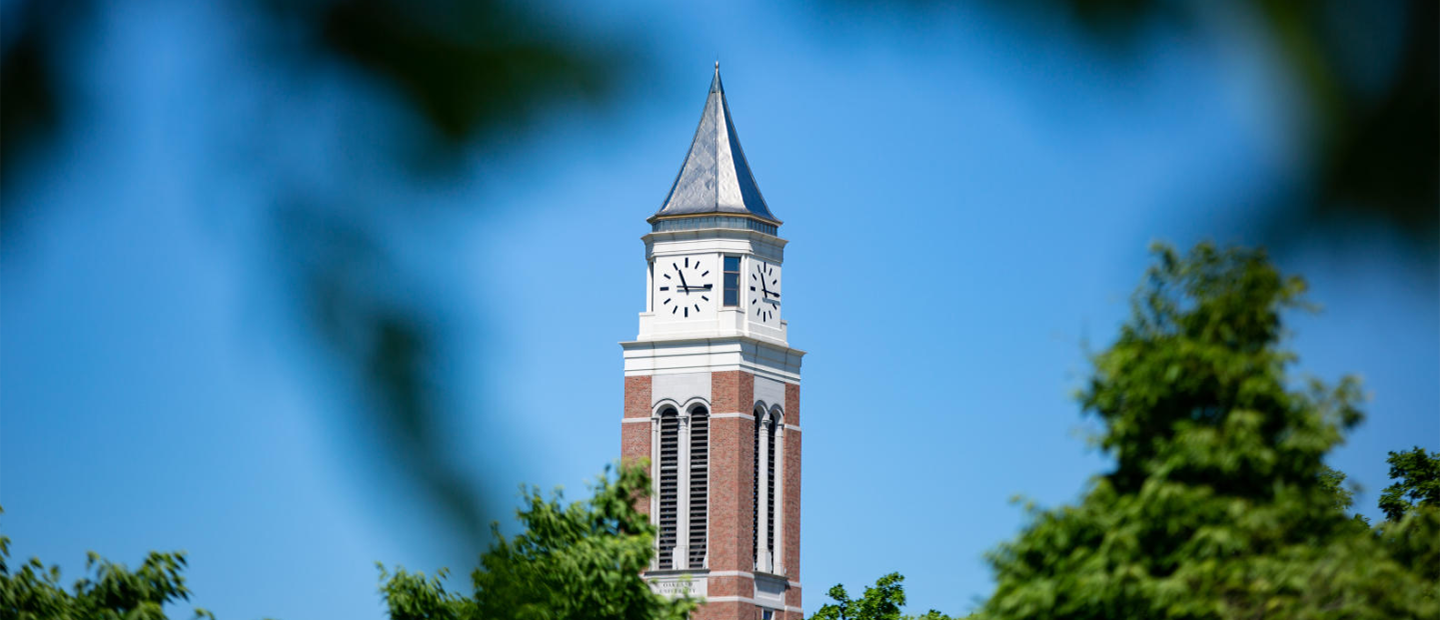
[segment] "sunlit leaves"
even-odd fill
[[[1081,404],[1104,423],[1097,444],[1116,458],[1115,471],[1096,479],[1078,505],[1031,511],[1031,521],[1018,538],[989,553],[998,587],[981,614],[986,617],[1347,618],[1436,617],[1440,612],[1433,566],[1440,564],[1440,518],[1427,509],[1374,530],[1345,512],[1350,502],[1341,475],[1323,464],[1323,458],[1361,418],[1359,381],[1347,377],[1331,388],[1315,380],[1296,391],[1286,371],[1296,358],[1282,348],[1282,310],[1303,307],[1304,282],[1278,273],[1259,250],[1221,249],[1204,243],[1183,257],[1163,245],[1135,300],[1133,315],[1112,347],[1094,358],[1095,373],[1081,396]]]
[[[0,537],[0,617],[17,620],[165,620],[164,605],[189,600],[190,593],[182,573],[186,566],[185,554],[151,552],[136,571],[131,571],[124,566],[103,559],[93,552],[88,555],[85,575],[68,590],[62,585],[59,566],[46,567],[38,558],[32,558],[11,572],[8,537]],[[196,607],[194,618],[215,618],[210,612]]]
[[[517,514],[526,531],[510,539],[495,531],[495,545],[481,557],[481,565],[472,575],[474,594],[466,598],[445,591],[442,574],[435,579],[399,570],[393,576],[382,570],[382,590],[394,619],[542,618],[547,619],[683,620],[696,604],[691,598],[668,599],[653,592],[640,574],[652,561],[655,530],[646,516],[635,509],[634,501],[648,494],[649,481],[643,466],[622,466],[615,477],[603,476],[595,484],[590,500],[566,504],[558,491],[547,499],[535,488],[526,489],[526,507]]]

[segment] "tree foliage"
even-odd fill
[[[858,599],[851,599],[842,584],[837,584],[828,590],[827,595],[834,601],[823,606],[812,616],[810,620],[955,620],[938,611],[931,610],[920,616],[903,616],[900,609],[907,603],[903,585],[904,576],[898,573],[890,573],[879,578],[874,585],[866,588],[862,597]]]
[[[185,553],[150,553],[138,569],[132,572],[123,565],[110,562],[91,552],[88,556],[85,576],[75,582],[71,590],[63,588],[59,566],[46,567],[38,558],[32,558],[12,573],[10,569],[9,538],[0,536],[0,617],[17,620],[162,620],[166,618],[164,605],[189,600],[190,592],[181,573],[186,566]],[[195,618],[214,618],[213,614],[201,608],[194,608]]]
[[[1440,509],[1440,453],[1429,453],[1418,446],[1407,452],[1390,452],[1387,461],[1390,465],[1390,477],[1398,481],[1384,489],[1378,505],[1386,515],[1388,521],[1399,522],[1406,514],[1418,506]]]
[[[473,595],[465,597],[444,590],[444,573],[435,578],[398,569],[392,576],[382,568],[382,590],[393,620],[449,619],[546,619],[683,620],[698,604],[690,598],[670,599],[653,592],[639,574],[651,564],[655,527],[635,507],[636,499],[647,496],[650,486],[644,465],[621,466],[616,477],[602,476],[594,485],[591,499],[564,505],[558,490],[547,500],[536,488],[526,489],[526,507],[517,514],[526,531],[513,538],[506,538],[494,527],[495,544],[481,558],[481,566],[472,574]]]
[[[1349,377],[1330,387],[1312,379],[1304,390],[1294,390],[1287,372],[1296,357],[1282,348],[1282,310],[1303,306],[1304,281],[1279,274],[1261,250],[1223,249],[1202,243],[1184,257],[1167,247],[1156,248],[1157,260],[1133,300],[1133,313],[1114,345],[1094,357],[1094,374],[1079,397],[1085,410],[1103,424],[1096,443],[1115,459],[1115,470],[1095,480],[1077,505],[1035,511],[1020,536],[987,554],[998,584],[981,615],[994,618],[1051,617],[1084,618],[1160,617],[1175,618],[1415,618],[1440,616],[1436,582],[1424,562],[1440,559],[1440,538],[1435,511],[1421,511],[1374,531],[1345,513],[1350,498],[1322,459],[1361,418],[1359,382]]]

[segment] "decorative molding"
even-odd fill
[[[702,372],[743,371],[784,383],[799,385],[800,381],[800,365],[805,352],[791,348],[782,343],[740,335],[730,336],[627,341],[620,343],[624,351],[625,376],[655,376]]]
[[[747,603],[774,610],[781,610],[803,614],[803,608],[784,605],[777,606],[768,602],[756,600],[755,598],[740,596],[717,596],[715,597],[706,597],[706,602],[738,602]]]
[[[753,421],[755,420],[755,416],[745,413],[717,413],[710,416],[712,419],[727,418],[741,418]]]

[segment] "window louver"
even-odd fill
[[[771,420],[767,425],[768,438],[767,461],[767,509],[766,546],[773,563],[774,553],[775,531],[775,517],[776,513],[775,498],[776,483],[775,477],[776,441],[777,420]]]
[[[691,420],[690,445],[689,505],[689,568],[696,569],[704,568],[707,546],[708,484],[708,412],[703,408],[692,411]]]
[[[678,492],[678,459],[679,453],[678,438],[678,418],[674,409],[663,411],[660,420],[659,505],[658,569],[674,569],[673,550],[677,544]]]

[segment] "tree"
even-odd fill
[[[1391,466],[1390,476],[1398,481],[1384,490],[1378,504],[1388,519],[1377,527],[1377,535],[1392,559],[1420,575],[1431,584],[1430,600],[1440,599],[1440,454],[1429,453],[1418,447],[1408,452],[1390,452],[1387,461]]]
[[[91,551],[86,562],[87,576],[77,580],[70,592],[60,585],[60,570],[58,566],[47,567],[37,558],[33,558],[11,573],[9,558],[9,537],[0,536],[0,617],[17,620],[165,620],[164,608],[166,604],[188,601],[191,593],[182,574],[186,562],[184,553],[150,553],[138,569],[132,572],[123,565],[111,563]],[[195,618],[214,618],[213,614],[199,607],[194,609]]]
[[[837,584],[826,593],[834,602],[825,605],[811,617],[811,620],[954,620],[938,611],[932,609],[922,616],[901,616],[901,608],[906,601],[903,585],[904,577],[898,573],[890,573],[879,578],[873,586],[866,588],[863,597],[859,599],[851,599],[842,585]]]
[[[1305,391],[1294,390],[1287,372],[1297,358],[1279,346],[1284,334],[1280,311],[1303,307],[1304,281],[1280,275],[1259,250],[1223,249],[1201,243],[1183,258],[1167,246],[1156,247],[1157,261],[1133,299],[1133,312],[1114,345],[1093,357],[1094,373],[1079,397],[1085,411],[1099,419],[1103,429],[1094,440],[1116,460],[1114,470],[1093,480],[1078,505],[1031,511],[1031,520],[1018,537],[987,554],[998,584],[982,612],[983,617],[1354,618],[1440,617],[1440,598],[1423,562],[1440,556],[1432,512],[1377,532],[1348,516],[1340,480],[1322,459],[1361,418],[1359,382],[1347,377],[1332,387],[1313,380]]]
[[[474,591],[470,598],[445,591],[443,570],[437,578],[398,570],[392,575],[381,568],[382,589],[393,620],[503,618],[654,620],[683,620],[699,603],[689,598],[669,599],[652,591],[639,573],[650,565],[654,552],[655,527],[635,507],[635,500],[647,496],[650,484],[643,464],[621,466],[613,480],[607,473],[594,484],[590,500],[563,505],[559,490],[546,500],[535,487],[526,490],[526,507],[517,514],[526,531],[509,540],[494,527],[495,545],[481,556],[481,565],[472,575]]]
[[[1440,509],[1440,453],[1428,453],[1418,446],[1407,452],[1390,452],[1387,461],[1390,465],[1390,478],[1399,480],[1384,490],[1378,505],[1385,513],[1388,521],[1400,521],[1405,514],[1420,505]]]

